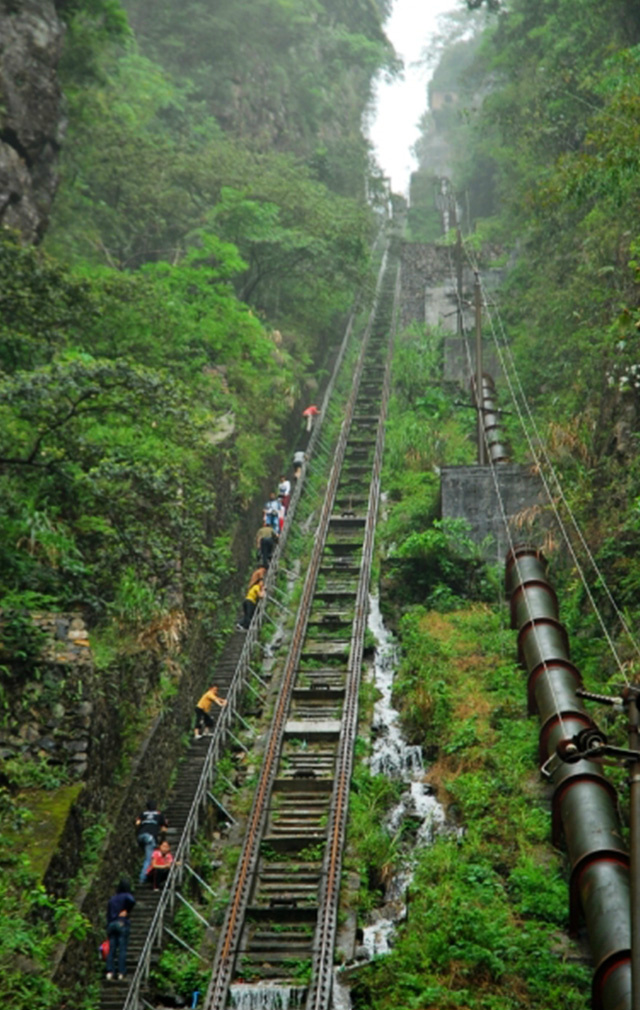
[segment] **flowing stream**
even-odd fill
[[[298,1010],[303,1007],[306,989],[275,983],[261,981],[259,985],[236,983],[232,984],[230,988],[231,1005],[238,1010]]]
[[[391,834],[397,833],[405,819],[410,818],[419,825],[414,846],[429,845],[438,832],[452,830],[446,823],[443,807],[437,802],[426,779],[421,748],[407,744],[402,735],[398,712],[393,707],[391,699],[394,675],[398,664],[398,648],[383,621],[377,596],[370,596],[368,625],[376,640],[373,677],[380,696],[374,707],[373,732],[375,738],[370,763],[372,773],[385,775],[405,782],[406,788],[399,802],[388,815],[386,826]],[[383,905],[370,917],[371,921],[364,927],[362,943],[356,952],[357,961],[382,956],[390,951],[396,926],[406,917],[405,893],[414,872],[409,854],[406,863],[387,885]],[[239,983],[231,985],[231,1004],[238,1010],[293,1010],[302,1006],[305,990],[276,983],[262,983],[258,986]],[[335,970],[332,991],[332,1010],[352,1010],[347,977],[350,966]]]
[[[247,985],[240,983],[234,983],[230,988],[231,1006],[239,1010],[299,1010],[304,1004],[306,990],[293,986],[284,986],[279,983],[262,982],[257,986]]]
[[[443,807],[435,798],[426,778],[421,747],[407,744],[402,735],[398,713],[391,703],[393,681],[398,662],[398,648],[383,621],[377,596],[371,596],[368,625],[376,640],[373,677],[380,696],[374,707],[373,726],[374,742],[370,762],[371,772],[402,780],[407,785],[398,804],[390,811],[386,825],[391,834],[397,832],[406,818],[410,818],[418,824],[415,846],[429,845],[438,832],[448,830]],[[396,927],[406,916],[405,894],[413,873],[411,858],[408,854],[406,865],[388,882],[383,905],[371,917],[369,924],[364,927],[362,944],[356,954],[358,959],[379,957],[389,952]],[[342,972],[338,970],[335,975],[333,1002],[333,1010],[350,1010],[349,989],[341,979]]]

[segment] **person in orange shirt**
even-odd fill
[[[221,707],[226,706],[227,701],[219,696],[217,687],[213,686],[201,696],[196,706],[196,725],[194,731],[195,738],[199,739],[201,735],[208,735],[209,730],[213,725],[214,721],[210,713],[211,708],[214,703]]]

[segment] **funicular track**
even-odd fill
[[[166,935],[175,937],[169,925],[177,905],[184,899],[181,893],[185,881],[193,872],[189,864],[190,850],[208,808],[213,804],[226,816],[230,816],[214,796],[217,780],[217,763],[236,725],[247,725],[241,713],[241,701],[244,695],[259,696],[265,686],[254,666],[254,658],[258,650],[261,629],[267,614],[266,609],[273,595],[280,558],[285,549],[305,480],[306,462],[294,490],[288,512],[288,519],[271,562],[265,583],[267,595],[259,604],[247,634],[237,632],[230,637],[215,667],[215,681],[228,705],[212,713],[216,723],[205,747],[206,738],[192,742],[181,766],[166,809],[170,825],[169,835],[176,858],[163,891],[153,892],[145,890],[138,893],[128,958],[135,966],[131,975],[122,981],[103,982],[100,998],[100,1010],[139,1010],[143,1007],[151,1007],[146,990],[151,969],[156,962]],[[356,304],[347,325],[323,399],[320,413],[307,447],[307,456],[312,459],[316,444],[321,438],[323,423],[352,335]]]
[[[260,944],[259,931],[253,928],[268,907],[288,911],[294,921],[293,937],[288,938],[277,921],[279,947],[290,940],[288,961],[310,959],[308,938],[318,925],[309,998],[329,1000],[342,843],[357,711],[357,682],[345,693],[351,668],[359,678],[368,584],[389,379],[389,351],[400,276],[395,262],[390,266],[385,253],[379,275],[375,303],[364,335],[349,402],[315,542],[315,575],[300,605],[304,628],[298,619],[290,651],[299,656],[299,678],[290,677],[289,703],[293,704],[290,723],[285,722],[278,755],[284,755],[275,796],[282,805],[280,815],[270,814],[274,845],[265,840],[273,853],[289,851],[287,839],[293,834],[299,852],[305,831],[287,828],[287,808],[297,814],[306,790],[310,811],[319,797],[324,805],[308,835],[310,846],[322,846],[323,856],[311,859],[308,873],[302,860],[296,860],[298,896],[293,894],[292,864],[288,863],[285,888],[278,881],[277,860],[261,864],[265,872],[247,892],[242,913],[255,936],[254,955]],[[181,892],[193,871],[189,864],[190,849],[210,805],[218,806],[216,765],[236,725],[246,725],[241,714],[241,697],[261,695],[264,684],[254,665],[268,602],[274,599],[276,574],[305,481],[306,463],[293,494],[286,524],[266,578],[267,597],[260,602],[248,633],[232,634],[215,669],[215,680],[229,704],[215,711],[216,724],[209,741],[192,742],[167,805],[175,861],[163,891],[139,892],[129,949],[129,963],[134,965],[132,974],[122,982],[102,983],[100,1010],[136,1010],[151,1006],[148,980],[166,936],[174,936],[170,926],[175,909],[185,900]],[[351,315],[306,453],[311,460],[352,333],[354,314]],[[206,1005],[224,1005],[235,970],[236,939],[228,954],[227,985],[222,1003],[211,1003],[219,973],[216,961]],[[295,743],[296,721],[302,722],[304,732]],[[295,952],[301,934],[307,934],[301,952]]]
[[[236,1003],[246,988],[252,989],[251,1006],[260,1006],[259,989],[286,989],[286,1005],[320,1009],[329,1007],[342,859],[358,709],[358,699],[389,384],[390,359],[399,273],[395,258],[384,256],[373,309],[366,327],[314,541],[256,790],[225,921],[221,932],[204,1010],[220,1010]]]

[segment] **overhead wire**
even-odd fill
[[[576,94],[565,89],[559,93],[580,102],[603,118],[608,119],[621,125],[628,129],[637,130],[637,121],[625,119],[607,111],[604,106],[599,106]]]
[[[587,557],[624,631],[636,652],[640,657],[640,649],[608,586],[604,576],[591,552],[564,492],[557,473],[547,451],[524,391],[510,346],[507,340],[503,322],[497,306],[489,301],[485,288],[481,285],[483,303],[494,339],[494,343],[518,418],[557,523],[607,643],[625,683],[630,684],[625,664],[622,660],[593,594],[562,517],[542,464],[543,459],[553,480],[557,493],[565,508]],[[508,355],[511,369],[530,424],[540,449],[539,455],[530,433],[505,360]],[[498,337],[491,308],[492,303],[498,321],[502,342]],[[465,251],[470,267],[478,274],[477,270],[465,244]]]
[[[496,471],[496,465],[491,457],[491,453],[487,451],[487,455],[501,518],[509,546],[510,553],[517,565],[516,548]],[[459,312],[460,327],[470,376],[474,375],[473,362],[464,320],[462,300],[456,284],[454,288]],[[530,625],[541,659],[541,666],[548,674],[549,664],[545,657],[538,631],[537,623],[532,612],[528,596],[524,594],[524,600]],[[568,731],[566,726],[563,712],[552,677],[547,677],[548,682],[554,705],[555,713],[564,736],[568,736]],[[476,406],[481,423],[478,427],[481,437],[485,439],[484,419],[482,414],[481,401],[481,391],[476,388]]]

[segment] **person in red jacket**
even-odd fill
[[[158,848],[153,851],[151,863],[147,876],[147,880],[153,885],[153,889],[157,890],[159,885],[163,885],[167,878],[170,868],[174,861],[174,857],[170,850],[169,842],[165,840],[161,842]]]
[[[315,416],[319,414],[319,410],[316,405],[313,404],[308,407],[302,412],[302,416],[306,419],[306,427],[307,433],[311,431],[313,423]]]

